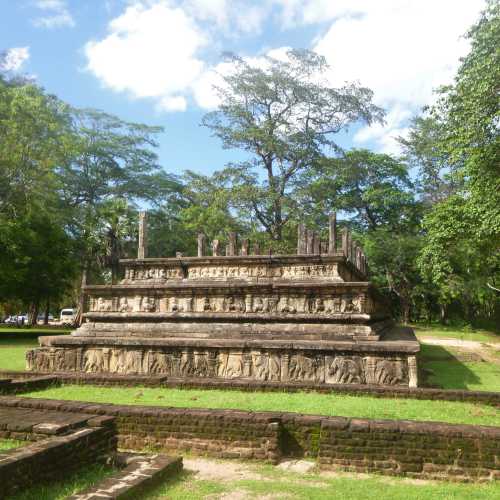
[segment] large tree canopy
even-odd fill
[[[372,91],[356,84],[347,84],[340,88],[332,88],[324,78],[327,65],[323,57],[313,52],[305,50],[288,50],[285,57],[281,59],[265,57],[261,66],[252,65],[243,59],[232,56],[233,70],[229,75],[224,77],[224,85],[217,88],[221,103],[218,110],[206,115],[203,122],[222,141],[224,148],[236,148],[244,150],[249,156],[248,160],[229,165],[221,174],[231,183],[233,206],[254,218],[264,229],[274,241],[281,242],[284,228],[297,206],[293,196],[302,176],[307,175],[308,169],[323,155],[325,148],[336,148],[334,135],[351,124],[361,121],[369,124],[383,119],[383,111],[372,103]]]

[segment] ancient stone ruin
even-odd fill
[[[323,242],[316,233],[299,225],[297,253],[292,255],[261,255],[258,247],[243,239],[239,245],[236,234],[231,233],[223,256],[218,241],[211,242],[211,255],[206,255],[206,238],[201,233],[198,238],[198,257],[186,257],[179,253],[175,258],[147,258],[147,224],[144,212],[140,218],[138,259],[121,259],[124,274],[120,283],[113,285],[84,285],[83,325],[69,336],[40,337],[40,348],[27,352],[27,369],[41,372],[77,372],[114,374],[162,375],[174,379],[246,380],[250,382],[304,383],[308,385],[361,384],[417,386],[416,355],[420,348],[411,329],[396,328],[381,299],[367,277],[367,263],[363,252],[345,229],[338,236],[335,215],[330,217],[329,242]]]

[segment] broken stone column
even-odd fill
[[[306,252],[306,229],[304,224],[299,224],[298,227],[297,251],[297,254],[305,254]]]
[[[214,256],[218,256],[219,254],[220,241],[217,239],[212,241],[212,255]]]
[[[236,254],[237,237],[235,232],[229,232],[229,241],[227,247],[226,255],[235,256]]]
[[[337,250],[336,247],[337,232],[336,221],[336,214],[334,211],[329,217],[329,238],[328,253],[331,254],[335,254]]]
[[[252,254],[255,255],[260,255],[260,247],[258,242],[254,242],[252,246]]]
[[[144,210],[139,213],[139,228],[138,251],[138,259],[143,259],[147,257],[147,214]]]
[[[198,233],[198,237],[197,241],[198,245],[198,257],[203,257],[205,253],[205,235],[202,233]]]
[[[306,254],[311,254],[313,253],[314,239],[314,233],[311,229],[306,229]]]
[[[241,246],[241,253],[240,251],[241,256],[247,256],[249,253],[249,240],[245,238],[246,239],[242,239]]]
[[[313,252],[315,255],[319,255],[320,253],[320,247],[321,243],[320,236],[318,233],[314,232],[313,235]]]
[[[348,258],[349,250],[349,234],[347,229],[343,228],[341,232],[342,244],[342,251],[345,257]]]

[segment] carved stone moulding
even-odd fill
[[[131,313],[135,312],[162,313],[213,313],[259,315],[309,315],[325,317],[343,314],[373,314],[383,310],[377,303],[368,287],[316,288],[307,287],[297,288],[256,287],[252,288],[239,287],[182,289],[178,290],[149,288],[145,289],[87,287],[86,291],[85,312],[114,313]]]
[[[192,281],[207,280],[229,280],[233,279],[256,280],[265,278],[272,279],[283,279],[295,281],[306,280],[337,281],[363,281],[364,276],[355,274],[343,255],[306,256],[241,256],[197,258],[191,257],[156,259],[124,259],[120,261],[124,269],[124,275],[122,283],[149,283],[182,280]]]
[[[83,345],[63,347],[42,347],[27,352],[27,370],[43,372],[75,372],[109,374],[131,374],[154,375],[161,374],[174,378],[238,379],[260,381],[307,382],[318,386],[332,384],[361,384],[417,387],[416,359],[414,353],[395,353],[353,352],[289,349],[239,348],[213,348],[190,346],[151,346]]]

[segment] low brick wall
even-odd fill
[[[83,428],[63,436],[54,436],[23,447],[0,453],[0,480],[1,498],[33,484],[66,477],[70,473],[87,465],[94,464],[116,450],[116,440],[113,428],[109,426],[90,428]]]
[[[282,457],[298,457],[305,456],[317,459],[322,467],[362,472],[375,472],[421,478],[483,481],[500,478],[500,427],[492,427],[409,421],[369,420],[284,413],[186,409],[115,405],[8,397],[0,397],[0,405],[114,416],[119,446],[124,448],[163,451],[177,450],[224,458],[251,458],[275,461]]]
[[[386,387],[382,386],[347,384],[340,384],[321,387],[306,383],[285,383],[268,381],[264,382],[229,380],[183,379],[174,379],[163,376],[142,376],[83,374],[66,373],[49,375],[33,372],[15,372],[0,371],[0,377],[13,377],[14,384],[10,390],[8,384],[0,385],[0,394],[19,393],[38,389],[35,385],[28,382],[29,377],[40,380],[38,388],[42,389],[51,384],[61,384],[59,383],[110,386],[135,386],[165,387],[185,389],[215,389],[269,392],[292,392],[307,391],[332,394],[363,395],[382,398],[398,398],[428,400],[462,401],[480,403],[500,407],[500,392],[437,389],[433,388],[411,388],[399,386]],[[24,377],[24,383],[17,382],[15,377]],[[49,378],[54,382],[42,381]]]
[[[50,375],[40,375],[40,376],[21,378],[11,378],[0,379],[0,394],[15,394],[33,391],[42,390],[55,385],[60,385],[61,381],[56,376]]]
[[[500,429],[480,426],[450,425],[435,423],[384,421],[353,419],[331,418],[321,422],[321,443],[318,455],[319,465],[336,467],[347,471],[366,472],[381,472],[392,475],[403,475],[408,477],[467,481],[500,479]]]

